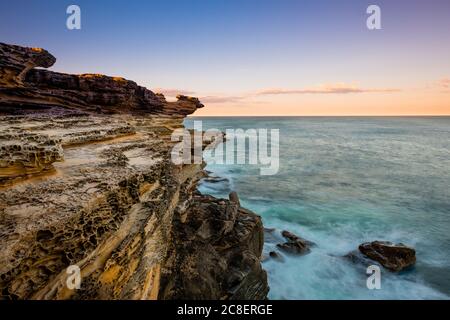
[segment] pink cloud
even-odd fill
[[[273,89],[266,89],[258,91],[254,94],[259,96],[264,95],[275,95],[298,94],[338,94],[361,93],[386,93],[397,92],[401,91],[400,89],[390,88],[360,88],[353,85],[349,85],[342,83],[337,84],[329,84],[320,86],[315,88],[293,89],[281,89],[277,88]]]
[[[178,95],[187,95],[187,96],[196,94],[195,93],[195,92],[187,90],[176,89],[164,88],[156,88],[151,91],[154,91],[156,93],[161,93],[166,96],[172,97],[176,97]]]
[[[225,96],[206,96],[198,98],[202,101],[202,103],[212,104],[217,103],[235,103],[240,102],[248,97],[244,95],[242,96],[227,96],[223,95]]]
[[[328,84],[316,87],[299,89],[285,89],[279,88],[263,89],[252,92],[243,93],[239,95],[208,95],[199,97],[201,102],[207,104],[239,103],[244,101],[248,102],[249,99],[255,99],[253,98],[269,95],[285,95],[308,94],[341,94],[364,93],[389,93],[402,91],[400,89],[390,88],[361,88],[355,85],[351,85],[343,83],[338,83],[336,84]],[[158,92],[170,97],[174,97],[179,94],[188,95],[195,95],[195,92],[186,90],[158,88],[153,91]]]

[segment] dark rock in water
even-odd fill
[[[308,245],[300,241],[297,241],[293,242],[288,242],[281,244],[277,244],[277,247],[286,252],[292,254],[302,255],[310,252],[310,249]]]
[[[314,245],[314,243],[310,241],[304,239],[288,231],[285,230],[281,233],[284,238],[288,240],[287,242],[281,244],[277,244],[277,247],[286,252],[292,254],[302,255],[310,252],[310,246]]]
[[[288,231],[285,230],[281,233],[283,237],[292,242],[295,242],[300,241],[304,243],[309,246],[312,246],[316,244],[313,242],[300,237]]]
[[[228,180],[229,179],[220,177],[214,176],[209,176],[205,178],[204,177],[203,182],[212,183],[228,182]]]
[[[359,251],[367,257],[371,259],[380,263],[384,267],[392,271],[400,271],[411,266],[415,264],[416,261],[415,250],[412,248],[400,243],[399,244],[395,244],[391,242],[381,241],[376,241],[368,243],[364,243],[359,246]]]
[[[275,251],[271,251],[270,253],[269,251],[269,256],[275,260],[276,260],[280,262],[284,262],[284,260],[283,256],[278,253]]]

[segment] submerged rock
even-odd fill
[[[372,242],[364,243],[359,246],[359,250],[362,254],[371,259],[380,263],[384,267],[392,271],[400,271],[411,266],[415,264],[416,260],[416,254],[414,249],[405,245],[401,243],[395,244],[391,242],[383,241],[376,241]]]
[[[310,248],[304,243],[300,241],[296,241],[294,242],[288,242],[280,244],[277,244],[277,247],[286,252],[286,253],[300,255],[307,254],[310,252]]]
[[[270,253],[269,251],[269,257],[273,258],[275,260],[280,262],[284,262],[284,260],[283,256],[279,253],[275,251],[271,251]]]
[[[307,254],[310,252],[310,247],[315,244],[314,243],[310,241],[304,239],[288,231],[285,230],[281,233],[284,238],[288,240],[287,242],[281,244],[277,244],[277,247],[286,252],[292,254],[300,255]]]
[[[203,179],[203,182],[212,183],[228,182],[228,180],[229,179],[220,177],[214,176],[208,176]]]
[[[281,232],[282,236],[290,241],[295,242],[300,241],[304,243],[309,246],[312,246],[316,244],[313,242],[300,237],[288,231],[285,230]]]

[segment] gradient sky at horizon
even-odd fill
[[[131,79],[142,85],[170,96],[177,92],[199,96],[207,106],[195,115],[450,115],[450,0],[398,0],[394,1],[378,0],[307,1],[293,0],[230,0],[86,1],[45,0],[41,1],[16,0],[0,2],[0,42],[45,48],[58,58],[52,70],[71,73],[101,73]],[[71,31],[66,28],[66,7],[71,4],[80,5],[82,12],[82,30]],[[366,8],[371,4],[380,5],[382,14],[382,30],[371,31],[366,28]]]

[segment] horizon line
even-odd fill
[[[194,117],[450,117],[450,114],[443,114],[442,115],[430,114],[405,115],[399,114],[401,115],[196,115],[192,114],[187,116],[187,118]]]

